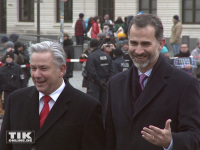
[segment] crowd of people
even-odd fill
[[[77,90],[70,85],[69,79],[73,77],[73,70],[74,64],[65,60],[74,58],[74,51],[73,42],[68,32],[64,32],[63,45],[56,42],[47,41],[31,45],[28,52],[26,45],[18,41],[19,35],[14,33],[10,37],[4,36],[0,39],[4,47],[3,54],[0,59],[3,65],[0,68],[0,92],[1,96],[0,105],[0,111],[4,116],[2,127],[0,133],[0,149],[8,150],[17,149],[25,150],[28,149],[58,149],[63,150],[67,148],[75,150],[122,150],[137,149],[146,150],[175,149],[196,150],[200,149],[200,100],[200,85],[193,76],[200,80],[200,38],[198,38],[196,48],[190,52],[189,48],[187,43],[180,43],[180,39],[176,40],[170,39],[170,43],[173,47],[174,59],[170,59],[168,48],[163,34],[164,30],[161,20],[157,16],[141,13],[135,16],[128,16],[124,20],[119,16],[115,22],[109,19],[109,14],[105,14],[104,18],[96,16],[84,20],[84,14],[80,12],[79,17],[75,24],[75,36],[77,45],[83,45],[85,37],[89,40],[88,48],[84,50],[79,59],[87,59],[83,72],[83,81],[82,86],[87,88],[86,94]],[[32,130],[35,132],[36,137],[34,143],[22,144],[8,144],[6,140],[7,136],[7,131],[15,131]],[[172,28],[172,34],[178,30],[178,34],[173,36],[179,37],[182,29],[179,18],[176,14],[173,18],[174,25]],[[35,86],[27,87],[28,81],[31,76]],[[30,68],[21,68],[19,65],[30,63]],[[47,142],[51,140],[55,142]]]

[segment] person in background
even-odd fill
[[[100,33],[97,35],[98,45],[100,46],[102,42],[106,35],[105,33]]]
[[[100,45],[99,46],[101,50],[104,50],[106,43],[110,42],[111,43],[114,45],[116,44],[116,42],[114,38],[108,33],[107,33],[105,37],[102,41]]]
[[[117,40],[116,47],[117,48],[118,48],[122,49],[123,45],[123,40],[119,40],[118,42]]]
[[[19,39],[19,34],[13,33],[11,33],[9,37],[9,40],[13,42],[15,44]]]
[[[182,31],[182,25],[178,15],[174,15],[173,17],[173,21],[174,25],[172,26],[170,40],[170,45],[172,45],[173,52],[174,56],[178,54],[180,50],[181,35]]]
[[[102,27],[101,28],[104,34],[105,33],[109,33],[111,37],[112,36],[113,38],[113,28],[114,24],[110,18],[109,14],[105,14],[101,24]]]
[[[64,33],[63,40],[64,38],[63,44],[63,48],[67,56],[67,59],[74,59],[74,51],[73,42],[68,32],[66,31],[64,31]],[[68,79],[73,77],[74,63],[72,62],[66,62],[66,72],[63,77],[65,80],[70,80]]]
[[[115,48],[115,44],[114,46],[111,42],[108,42],[103,45],[103,50],[102,51],[109,55],[111,58],[112,60],[113,58],[113,50],[115,50],[116,46]]]
[[[75,33],[76,41],[76,45],[83,45],[84,41],[84,35],[86,32],[86,27],[84,19],[83,21],[84,15],[85,14],[81,13],[79,14],[79,18],[76,22],[75,27]]]
[[[18,54],[18,57],[23,57],[24,62],[19,65],[29,65],[29,57],[28,48],[24,43],[17,41],[14,45],[14,50],[16,51],[14,51],[17,56]],[[31,76],[30,73],[30,67],[26,67],[22,68],[23,71],[25,76],[25,80],[26,80],[28,86],[28,83]]]
[[[197,66],[198,67],[194,69],[194,75],[200,83],[200,38],[197,38],[196,47],[193,51],[192,49],[191,56],[193,56],[194,61],[195,60]]]
[[[96,39],[98,34],[100,33],[100,23],[101,21],[99,17],[97,15],[95,18],[94,16],[92,23],[91,21],[92,27],[91,34],[91,38],[95,38]]]
[[[125,30],[124,32],[127,36],[128,34],[128,30],[131,20],[135,17],[132,15],[128,16],[127,15],[127,20]]]
[[[120,33],[124,33],[124,31],[126,27],[126,25],[123,21],[121,16],[119,16],[116,21],[115,21],[113,30],[115,34],[115,37],[117,37],[117,34]]]
[[[82,87],[85,88],[86,88],[86,93],[88,93],[89,85],[88,75],[85,64],[87,63],[85,62],[81,62],[79,63],[84,63],[84,68],[82,74],[83,78],[82,83]],[[88,44],[88,48],[84,50],[82,54],[81,55],[80,59],[87,59],[88,57],[91,53],[90,44]]]
[[[6,53],[9,52],[11,52],[11,50],[14,54],[14,61],[13,59],[14,63],[15,63],[20,65],[24,63],[24,57],[22,56],[23,55],[15,51],[14,47],[14,43],[12,41],[8,41],[6,44],[5,49],[6,47]],[[4,64],[6,61],[6,54],[5,54],[0,58],[0,62],[1,60]]]
[[[101,111],[102,109],[100,103],[92,97],[72,87],[70,83],[62,78],[66,70],[66,55],[61,45],[56,42],[46,41],[40,43],[34,44],[29,48],[31,73],[32,80],[35,86],[25,88],[12,92],[8,98],[8,102],[4,116],[0,134],[0,150],[34,150],[32,149],[45,150],[105,150],[105,138]],[[25,144],[20,142],[16,144],[6,142],[6,131],[29,131],[34,132],[35,138],[34,142]]]
[[[6,44],[9,40],[9,38],[8,37],[4,35],[4,36],[1,37],[1,41],[3,48],[3,54],[6,54]]]
[[[86,27],[86,34],[89,41],[91,38],[92,22],[91,24],[92,20],[93,22],[93,17],[90,17],[88,20],[88,25]]]
[[[127,37],[128,36],[124,33],[118,33],[117,36],[117,41],[119,41],[121,39],[126,39]]]
[[[127,63],[128,61],[129,67],[130,68],[132,66],[133,62],[131,58],[130,59],[129,50],[129,41],[128,40],[124,40],[123,43],[122,51],[123,53],[123,58]]]
[[[171,59],[170,58],[169,52],[167,46],[166,48],[165,44],[160,52],[161,53],[165,56],[166,60],[172,65],[173,65],[173,60]]]
[[[107,95],[107,84],[110,78],[113,74],[112,63],[112,61],[109,55],[102,51],[98,48],[98,40],[96,39],[91,39],[90,46],[91,52],[89,56],[88,57],[86,64],[86,69],[89,82],[89,86],[87,93],[88,94],[96,98],[102,105],[102,110],[103,120],[105,120],[106,101]]]
[[[118,73],[110,79],[108,89],[108,98],[105,124],[106,150],[162,150],[166,149],[171,150],[200,150],[200,99],[200,86],[195,78],[172,66],[165,60],[164,56],[159,53],[165,44],[165,40],[163,35],[164,29],[161,20],[157,16],[143,13],[145,14],[136,15],[132,21],[128,32],[129,38],[129,52],[134,64],[131,68],[126,71]]]
[[[122,56],[123,56],[123,53],[121,49],[119,48],[115,48],[117,49],[113,50],[113,60],[112,64],[115,75],[116,74],[123,71],[127,70],[129,67],[129,66],[128,62],[125,61]]]
[[[182,45],[181,43],[181,46],[179,54],[178,54],[174,56],[179,58],[174,59],[174,65],[175,67],[180,69],[191,75],[193,74],[193,69],[197,68],[195,60],[194,61],[193,57],[190,57],[190,52],[188,46],[188,45],[183,43]]]
[[[23,70],[21,68],[18,64],[14,63],[14,54],[11,50],[10,52],[7,52],[5,56],[6,57],[5,64],[4,66],[0,67],[0,93],[1,101],[3,101],[4,109],[6,108],[8,96],[14,91],[21,88],[26,87],[28,87],[27,86]]]

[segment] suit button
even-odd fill
[[[32,146],[31,149],[32,150],[36,150],[36,146]]]

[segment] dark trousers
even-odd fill
[[[101,103],[102,107],[102,111],[103,121],[105,121],[106,112],[107,98],[107,90],[106,88],[102,88],[99,86],[90,81],[89,82],[88,89],[87,94],[88,94],[94,97],[95,98]]]
[[[76,45],[83,45],[84,41],[84,36],[76,36]]]

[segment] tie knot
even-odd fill
[[[51,97],[47,95],[46,95],[44,96],[43,97],[44,103],[48,103],[51,99]]]
[[[143,84],[144,81],[148,76],[144,74],[141,74],[139,78],[140,84]]]

